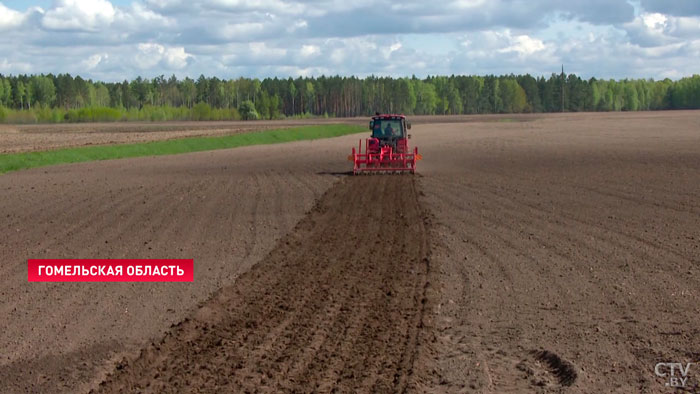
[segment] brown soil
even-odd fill
[[[421,322],[428,269],[428,240],[413,177],[348,178],[328,191],[318,204],[271,253],[264,261],[237,279],[234,285],[221,290],[190,319],[185,320],[160,342],[149,347],[134,361],[120,364],[116,373],[103,384],[99,392],[176,391],[184,387],[188,390],[210,392],[240,392],[258,389],[272,392],[289,391],[402,392],[411,376],[416,350],[416,341]]]
[[[654,366],[659,362],[700,363],[700,132],[700,111],[632,114],[566,114],[521,124],[448,125],[422,128],[414,134],[423,154],[420,183],[427,196],[426,204],[436,216],[431,261],[437,275],[431,282],[440,284],[428,296],[433,314],[428,317],[420,360],[431,367],[419,368],[418,391],[465,392],[572,392],[591,393],[670,392],[664,379],[655,377]],[[700,364],[692,365],[688,391],[700,393]]]
[[[170,325],[181,321],[217,290],[234,282],[235,278],[267,255],[281,237],[287,234],[337,178],[317,172],[342,172],[349,164],[319,140],[180,155],[55,166],[11,173],[0,177],[0,288],[0,392],[84,392],[101,381],[117,360],[136,351],[146,343],[161,337]],[[69,256],[80,258],[195,258],[195,283],[27,283],[26,258],[64,258]],[[334,165],[320,167],[315,160]]]
[[[164,157],[121,160],[33,169],[0,176],[0,262],[0,316],[0,392],[42,392],[129,391],[150,384],[145,391],[304,391],[515,392],[670,392],[653,370],[657,362],[692,363],[687,392],[700,392],[700,159],[700,111],[529,116],[514,122],[495,117],[441,125],[416,118],[412,141],[424,156],[417,176],[342,176],[349,168],[345,157],[358,136]],[[194,284],[27,284],[26,259],[32,257],[195,258]]]

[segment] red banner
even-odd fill
[[[28,259],[28,282],[193,282],[193,259]]]

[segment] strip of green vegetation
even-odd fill
[[[59,164],[147,156],[165,155],[240,147],[244,146],[268,144],[336,137],[366,131],[365,127],[354,125],[331,124],[327,125],[308,126],[231,135],[219,137],[196,137],[162,141],[133,144],[94,146],[63,149],[48,151],[4,154],[0,154],[0,174],[12,171]]]

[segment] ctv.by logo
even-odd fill
[[[681,363],[662,362],[655,365],[654,371],[657,376],[667,378],[669,380],[664,384],[669,387],[680,388],[686,387],[688,383],[688,377],[692,363],[687,363],[684,365]]]

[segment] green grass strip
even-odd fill
[[[18,153],[0,154],[0,174],[17,170],[61,164],[135,157],[165,155],[223,149],[254,145],[270,144],[335,137],[367,131],[365,127],[355,125],[329,124],[246,133],[217,137],[194,137],[162,141],[128,144],[106,145],[60,149],[56,150]]]

